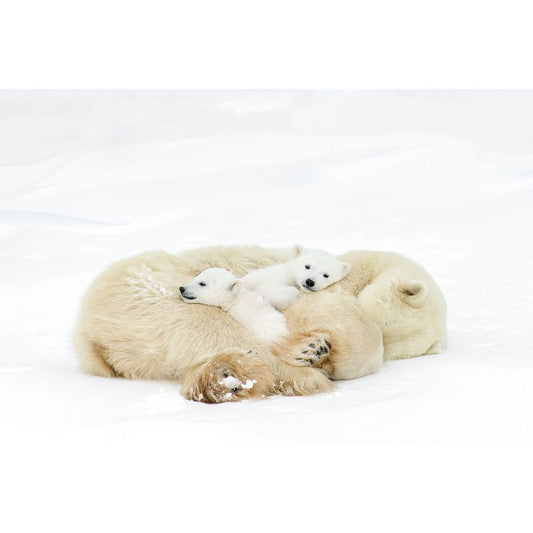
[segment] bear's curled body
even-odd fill
[[[418,264],[398,254],[370,251],[351,252],[339,257],[353,266],[343,280],[322,291],[312,294],[301,294],[285,313],[293,338],[277,346],[264,346],[222,310],[211,306],[188,305],[180,299],[178,287],[188,283],[204,269],[217,266],[230,270],[240,277],[253,269],[288,260],[291,251],[253,246],[205,247],[176,255],[158,251],[145,253],[113,263],[93,281],[84,296],[75,330],[74,340],[82,369],[90,374],[141,379],[174,380],[183,384],[182,391],[186,397],[209,402],[230,401],[274,394],[308,394],[331,390],[334,386],[331,380],[358,378],[377,371],[385,359],[407,358],[440,351],[446,345],[446,307],[443,295],[431,276]],[[310,366],[295,366],[294,357],[308,345],[321,343],[332,347],[324,359],[310,359]],[[227,382],[235,385],[228,391]]]

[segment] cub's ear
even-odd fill
[[[299,244],[295,244],[292,248],[291,250],[291,254],[293,257],[297,257],[302,254],[303,250],[303,246]]]
[[[399,281],[397,287],[401,298],[406,303],[414,307],[422,307],[426,301],[428,290],[426,283],[420,280],[405,280],[403,281]]]
[[[345,275],[349,273],[351,269],[352,268],[350,264],[346,262],[343,262],[342,265],[342,271],[343,275]]]

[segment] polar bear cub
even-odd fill
[[[278,341],[289,333],[285,317],[270,304],[264,296],[257,292],[249,289],[242,285],[240,280],[230,271],[217,267],[204,270],[189,284],[179,288],[183,301],[190,303],[198,303],[220,307],[225,311],[236,321],[252,332],[255,337],[262,342],[270,343]]]
[[[304,249],[301,245],[295,245],[292,249],[292,259],[286,262],[277,264],[251,271],[245,276],[240,281],[244,287],[259,292],[278,310],[283,310],[295,300],[300,290],[311,292],[322,290],[339,281],[350,271],[351,265],[341,261],[331,254],[321,250]]]
[[[190,303],[199,303],[221,307],[235,320],[252,332],[260,341],[270,342],[278,341],[289,333],[285,317],[278,311],[285,309],[298,295],[300,290],[311,292],[321,290],[342,279],[350,270],[350,265],[340,261],[330,254],[319,250],[304,250],[299,244],[292,249],[293,257],[290,261],[251,271],[240,280],[227,270],[215,267],[204,270],[189,284],[179,288],[183,301]]]

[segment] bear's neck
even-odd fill
[[[236,295],[232,293],[220,301],[218,306],[223,310],[227,312],[231,307],[234,303],[236,299]]]

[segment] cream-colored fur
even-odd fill
[[[253,334],[258,341],[269,344],[282,339],[289,335],[289,331],[285,317],[281,312],[274,308],[264,295],[256,291],[249,289],[242,284],[242,279],[237,278],[227,270],[219,268],[209,268],[201,273],[189,284],[179,288],[182,298],[185,303],[216,306],[221,308],[235,320]],[[282,291],[286,286],[280,286]]]
[[[194,250],[175,256],[161,251],[146,253],[114,263],[92,282],[83,300],[75,332],[75,342],[82,368],[88,373],[104,376],[121,376],[132,379],[158,379],[175,380],[183,384],[182,391],[187,398],[209,402],[232,401],[275,394],[309,394],[333,389],[332,380],[360,377],[378,371],[384,359],[406,358],[440,351],[446,344],[446,306],[441,291],[426,271],[411,260],[396,254],[384,252],[351,252],[339,258],[351,265],[351,270],[343,280],[320,292],[302,295],[284,312],[292,335],[286,342],[270,348],[254,339],[250,333],[220,309],[210,306],[184,304],[179,295],[179,286],[187,284],[202,271],[211,267],[227,268],[240,277],[253,269],[289,260],[289,251],[250,246],[246,247],[216,247]]]

